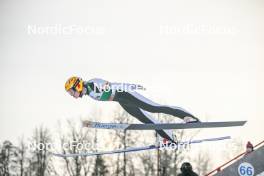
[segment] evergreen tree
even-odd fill
[[[95,166],[94,171],[92,175],[95,176],[103,176],[107,175],[109,171],[108,170],[106,164],[105,166],[105,162],[101,156],[97,156],[97,157],[95,161]]]

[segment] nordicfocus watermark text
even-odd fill
[[[104,84],[100,84],[94,83],[94,86],[93,91],[99,90],[101,92],[108,92],[112,91],[123,92],[132,92],[138,90],[145,90],[145,89],[142,85],[136,84],[119,83],[110,83],[108,82]]]
[[[81,26],[83,25],[68,25],[57,24],[53,25],[42,26],[38,25],[28,25],[27,28],[27,34],[30,35],[44,35],[59,36],[78,35],[104,35],[105,31],[104,27],[103,26],[91,25]]]
[[[159,149],[164,150],[190,150],[191,148],[191,141],[185,142],[181,142],[175,143],[167,142],[165,143],[161,141],[159,143]]]
[[[187,34],[188,35],[200,35],[204,34],[219,35],[234,35],[238,33],[239,32],[237,28],[234,26],[226,26],[210,24],[186,24],[184,25],[160,25],[160,35],[164,36],[179,35]]]
[[[60,144],[50,143],[30,143],[28,144],[28,148],[33,151],[39,150],[40,151],[45,150],[49,151],[53,151],[57,149],[57,148],[61,148],[66,151],[69,150],[74,151],[72,150],[79,151],[90,151],[94,149],[98,149],[98,148],[97,144],[83,141],[84,142],[71,141],[69,142]]]
[[[64,151],[69,151],[84,152],[88,152],[96,150],[104,150],[104,147],[100,147],[96,144],[88,142],[83,142],[72,141],[65,143],[61,144],[47,143],[30,143],[26,146],[32,151],[51,151],[49,152],[55,151],[59,148],[60,148]],[[160,141],[160,142],[155,146],[161,150],[179,150],[181,151],[186,150],[190,150],[191,148],[191,142],[185,142],[173,143],[167,142],[165,143]],[[135,149],[136,151],[136,146]]]

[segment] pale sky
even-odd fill
[[[97,77],[116,82],[138,83],[143,85],[148,89],[141,93],[157,102],[183,107],[199,117],[203,121],[248,120],[247,126],[239,128],[215,130],[215,135],[220,136],[224,134],[240,137],[245,141],[250,140],[255,143],[264,139],[263,133],[264,101],[264,33],[264,2],[260,0],[221,0],[153,1],[126,1],[122,0],[116,1],[75,1],[71,0],[67,1],[52,0],[48,1],[11,1],[3,0],[0,6],[0,78],[1,82],[0,101],[0,141],[7,139],[15,140],[22,135],[28,136],[36,126],[43,124],[51,128],[55,127],[58,120],[88,116],[94,107],[105,110],[103,121],[108,122],[112,120],[109,114],[117,104],[112,102],[97,102],[87,97],[76,100],[66,94],[64,90],[64,83],[69,76],[78,75],[86,80]],[[28,31],[29,26],[43,28],[57,25],[65,27],[76,26],[83,28],[88,27],[88,33],[56,34],[52,33],[44,34],[33,34]],[[211,131],[203,131],[202,135],[206,136]]]

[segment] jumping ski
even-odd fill
[[[161,145],[155,144],[157,145],[151,145],[143,147],[130,147],[125,149],[121,149],[112,151],[108,151],[89,153],[81,153],[69,154],[65,154],[51,153],[55,156],[60,157],[85,157],[101,155],[108,155],[122,153],[136,152],[140,151],[158,149],[162,149],[163,146]],[[196,140],[180,142],[178,142],[179,145],[190,144],[196,144],[204,142],[209,142],[225,140],[230,139],[232,138],[229,136],[225,136],[223,137],[213,138],[209,138]]]
[[[154,123],[148,124],[129,124],[109,123],[104,123],[96,122],[84,121],[83,123],[83,127],[93,128],[104,129],[126,130],[163,130],[182,129],[186,129],[205,128],[218,128],[229,127],[242,126],[247,122],[245,121],[238,121],[218,122],[209,122],[189,123],[158,123],[152,124]]]

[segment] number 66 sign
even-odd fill
[[[254,168],[250,163],[244,162],[245,163],[241,163],[238,168],[238,172],[240,176],[253,176],[254,174]]]

